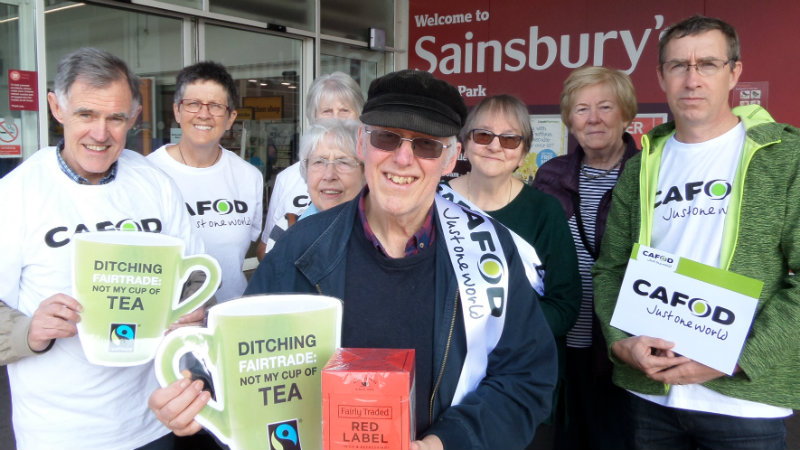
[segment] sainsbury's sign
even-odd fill
[[[593,2],[574,0],[539,0],[535,2],[501,2],[485,0],[442,0],[435,2],[409,0],[409,68],[428,71],[458,87],[469,105],[474,105],[483,97],[503,93],[516,95],[529,105],[557,105],[564,78],[574,69],[586,65],[600,65],[621,69],[633,77],[641,102],[665,103],[663,94],[658,86],[656,73],[658,37],[668,25],[694,12],[694,7],[702,4],[702,0],[692,0],[667,7],[662,3],[627,0],[600,0]]]

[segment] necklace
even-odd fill
[[[177,145],[177,146],[179,150],[179,153],[181,157],[182,163],[190,167],[197,167],[191,165],[187,163],[182,152],[182,150],[180,144]],[[217,163],[218,162],[220,158],[222,153],[222,149],[218,147],[218,153],[215,159],[210,165],[204,167],[210,167]]]
[[[466,175],[467,183],[467,200],[472,204],[471,195],[471,173]],[[511,200],[511,194],[513,189],[512,184],[513,182],[511,178],[509,178],[509,184],[507,201],[505,203],[501,208],[509,204]]]
[[[587,179],[592,180],[604,177],[610,173],[610,172],[619,167],[622,161],[622,156],[613,166],[607,169],[603,172],[599,174],[595,175],[591,175],[586,172],[586,167],[591,167],[586,164],[582,164],[581,171],[582,175],[586,177]]]

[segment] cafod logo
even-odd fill
[[[735,319],[734,313],[730,310],[721,306],[712,306],[707,300],[697,297],[692,297],[676,290],[671,293],[663,286],[659,286],[653,287],[649,281],[642,279],[637,279],[633,284],[632,288],[635,293],[644,297],[660,301],[664,304],[677,308],[684,306],[695,316],[701,318],[710,317],[710,320],[722,325],[729,325],[733,323]]]
[[[676,265],[675,259],[671,256],[659,254],[647,249],[642,249],[640,252],[640,260],[649,261],[659,265],[660,266],[669,268],[673,269]]]
[[[159,218],[145,218],[138,221],[130,218],[115,221],[107,220],[91,225],[77,224],[72,232],[70,226],[58,226],[51,229],[46,232],[44,238],[45,244],[51,248],[58,248],[68,244],[74,234],[92,231],[111,231],[115,230],[124,231],[141,231],[159,233],[162,231],[162,224]]]
[[[233,210],[233,205],[229,201],[222,199],[215,201],[213,205],[213,209],[223,215],[228,214]]]
[[[647,250],[642,251],[642,255],[648,258],[650,258],[657,261],[661,261],[670,264],[674,262],[674,259],[670,257],[663,255],[658,254]]]
[[[730,193],[731,189],[731,184],[723,180],[712,180],[711,182],[707,183],[704,189],[705,194],[709,196],[712,200],[721,200],[725,198]]]
[[[116,323],[112,323],[110,326],[109,339],[109,352],[133,352],[136,333],[136,324]]]
[[[666,194],[661,198],[663,191],[656,192],[656,200],[654,208],[674,202],[693,201],[698,195],[704,195],[713,200],[723,200],[731,193],[731,184],[725,180],[719,179],[715,179],[707,182],[702,181],[698,181],[686,183],[683,187],[677,186],[672,186],[666,190]]]
[[[239,200],[217,199],[215,200],[204,200],[195,202],[194,206],[187,202],[186,205],[188,211],[191,216],[202,215],[208,212],[214,212],[220,215],[227,215],[233,212],[242,214],[248,212],[248,207],[246,202]]]
[[[268,424],[268,430],[270,445],[270,450],[301,450],[302,448],[299,439],[298,426],[297,419],[294,419],[286,421]]]

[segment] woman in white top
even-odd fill
[[[169,174],[179,186],[191,218],[192,226],[200,233],[208,253],[218,260],[222,269],[222,282],[216,300],[223,301],[241,296],[246,286],[246,279],[242,271],[243,261],[252,241],[257,240],[260,233],[263,207],[263,179],[260,171],[234,153],[221,147],[220,140],[224,133],[230,129],[236,117],[237,89],[232,77],[222,65],[212,62],[201,62],[182,69],[178,74],[173,107],[175,119],[180,125],[182,133],[179,143],[164,145],[149,156],[149,160]]]
[[[317,120],[324,119],[357,120],[364,105],[363,93],[356,81],[345,73],[339,71],[323,75],[314,80],[307,95],[306,113],[309,124],[314,124]],[[299,157],[298,162],[288,167],[277,175],[269,203],[265,226],[257,250],[258,260],[262,259],[267,250],[267,242],[276,238],[286,230],[285,223],[292,224],[311,203],[309,197],[305,178],[301,176],[300,167],[303,157]]]
[[[240,297],[244,291],[247,281],[242,269],[244,258],[252,242],[258,239],[262,222],[263,200],[263,176],[257,168],[220,145],[221,136],[235,123],[238,94],[234,80],[223,65],[213,62],[201,62],[182,69],[177,76],[173,107],[175,119],[180,125],[182,133],[178,143],[164,145],[148,156],[149,160],[170,175],[179,187],[191,218],[191,224],[200,234],[205,244],[206,252],[218,260],[222,270],[222,283],[216,294],[217,301],[221,302]],[[204,432],[194,436],[176,438],[176,448],[211,449],[222,449],[211,435]],[[185,355],[181,362],[181,368],[189,370],[194,378],[204,379],[207,389],[213,390],[207,372],[193,355]],[[196,279],[184,286],[184,292],[191,291]]]

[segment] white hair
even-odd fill
[[[356,151],[359,122],[351,120],[329,119],[324,119],[314,123],[300,138],[299,151],[299,157],[300,161],[305,161],[324,140],[334,147],[347,152],[354,158],[359,159]],[[307,166],[304,162],[300,164],[302,178],[307,181]]]

